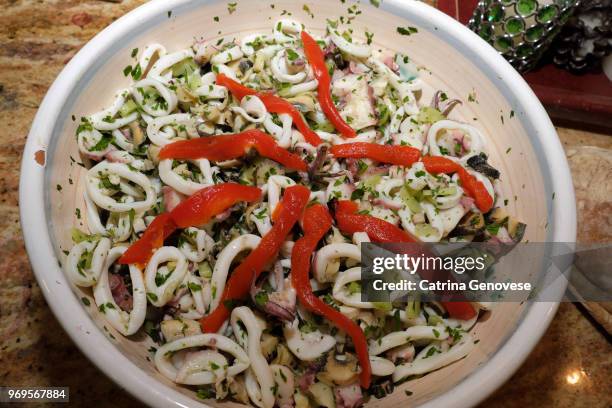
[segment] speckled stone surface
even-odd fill
[[[0,140],[0,385],[27,386],[69,386],[72,406],[97,406],[132,407],[142,405],[106,377],[81,354],[61,328],[49,310],[36,283],[27,259],[19,225],[18,198],[19,162],[30,124],[47,89],[64,65],[85,42],[115,19],[145,1],[139,0],[107,1],[43,0],[0,0]],[[491,397],[483,403],[483,407],[537,406],[542,407],[612,407],[612,345],[576,305],[563,303],[546,334],[517,373]],[[582,145],[590,145],[612,150],[612,137],[564,129],[558,129],[566,149]]]

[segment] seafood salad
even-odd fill
[[[363,37],[331,20],[324,35],[316,35],[296,20],[283,19],[274,23],[269,32],[252,34],[228,42],[197,40],[186,49],[170,50],[157,43],[132,51],[133,64],[123,70],[131,85],[118,91],[110,107],[80,119],[76,133],[78,148],[85,165],[84,229],[72,229],[73,245],[62,264],[74,285],[90,289],[97,309],[117,332],[127,337],[143,331],[151,337],[151,359],[162,376],[193,389],[200,398],[229,399],[263,408],[316,406],[353,408],[392,392],[396,385],[463,359],[476,345],[470,332],[485,304],[462,302],[365,302],[361,300],[360,245],[365,242],[520,241],[525,227],[496,207],[499,172],[487,162],[486,137],[474,126],[452,119],[454,108],[462,102],[439,91],[424,101],[424,84],[410,56],[373,47],[370,36]]]

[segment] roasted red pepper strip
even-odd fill
[[[261,155],[277,162],[290,169],[301,171],[307,171],[307,164],[298,155],[291,153],[277,144],[273,137],[257,129],[252,129],[240,133],[198,138],[174,142],[163,147],[159,154],[159,159],[200,159],[204,158],[215,161],[221,161],[235,159],[244,156],[252,147]]]
[[[178,227],[183,228],[205,224],[215,216],[223,212],[237,203],[242,201],[249,202],[253,202],[258,201],[261,197],[261,189],[251,186],[247,186],[235,183],[224,183],[204,188],[200,190],[188,198],[177,205],[170,213],[173,220]]]
[[[330,151],[335,157],[342,158],[352,158],[356,159],[367,158],[375,160],[379,162],[409,167],[420,159],[421,155],[419,150],[415,148],[407,146],[401,146],[383,145],[372,143],[360,142],[348,143],[332,146]]]
[[[233,96],[235,96],[238,100],[242,100],[245,96],[250,95],[258,95],[257,91],[251,88],[247,87],[232,79],[223,73],[219,73],[216,77],[216,84],[227,88]]]
[[[220,302],[216,309],[209,315],[200,320],[202,330],[207,333],[217,332],[224,322],[229,317],[230,311],[224,302],[241,299],[248,295],[252,283],[260,274],[277,256],[280,248],[291,230],[300,217],[309,200],[310,190],[303,186],[297,185],[286,188],[281,200],[276,207],[273,227],[262,239],[259,244],[232,273],[227,283]]]
[[[468,302],[456,301],[458,302],[451,302],[443,301],[439,303],[441,303],[452,318],[463,320],[468,320],[472,318],[476,315],[476,311],[472,305]]]
[[[372,241],[384,243],[411,242],[417,242],[410,234],[398,227],[388,222],[373,216],[362,214],[357,214],[358,207],[356,203],[351,201],[338,201],[336,208],[336,220],[341,231],[350,234],[357,232],[366,232]]]
[[[318,146],[322,141],[316,132],[311,129],[305,121],[300,112],[289,102],[269,92],[258,93],[258,96],[264,104],[269,112],[280,114],[287,114],[291,116],[294,124],[303,135],[306,142],[314,146]]]
[[[331,97],[331,80],[325,60],[324,54],[316,41],[306,31],[302,31],[301,36],[304,47],[304,51],[307,59],[313,70],[314,75],[318,82],[318,99],[322,109],[326,116],[338,132],[345,138],[351,138],[356,136],[356,131],[349,126],[340,115]]]
[[[139,239],[130,246],[118,260],[118,264],[136,264],[143,268],[156,250],[162,246],[165,239],[175,231],[177,227],[170,214],[166,212],[159,215],[153,220]]]
[[[372,216],[356,214],[358,207],[356,203],[351,201],[338,201],[335,214],[337,223],[340,230],[346,233],[352,234],[356,232],[366,232],[371,240],[375,242],[386,243],[400,243],[417,242],[414,238],[405,231],[385,221]],[[469,302],[440,302],[446,309],[451,317],[467,320],[475,316],[476,312]],[[433,275],[430,276],[430,271],[421,271],[424,279],[434,279]]]
[[[421,159],[427,171],[434,174],[442,173],[447,174],[457,173],[463,187],[467,194],[475,200],[476,205],[482,213],[486,213],[490,211],[493,206],[493,198],[486,189],[485,185],[468,172],[463,166],[447,158],[439,156],[426,156]]]
[[[244,96],[251,95],[255,95],[259,97],[269,112],[280,114],[287,114],[291,116],[296,127],[303,135],[306,141],[312,145],[317,146],[322,142],[320,138],[307,124],[298,110],[289,102],[279,97],[274,95],[270,92],[259,92],[245,86],[223,74],[217,74],[216,81],[218,85],[226,87],[237,99],[241,100]]]
[[[299,300],[307,309],[323,317],[348,334],[352,340],[361,366],[360,383],[363,388],[369,388],[371,379],[371,369],[366,338],[361,328],[347,317],[329,305],[313,294],[309,274],[312,254],[316,248],[317,244],[331,227],[332,219],[326,208],[319,203],[305,209],[303,221],[304,236],[295,242],[292,252],[291,262],[292,268],[291,274],[292,284],[296,291]]]
[[[132,244],[119,260],[119,264],[137,264],[144,267],[155,251],[163,245],[164,240],[178,228],[202,225],[209,221],[212,217],[221,213],[240,201],[254,202],[261,198],[261,190],[256,187],[246,186],[235,183],[225,183],[203,188],[179,204],[170,212],[163,213],[157,216],[147,228],[139,240]]]

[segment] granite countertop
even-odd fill
[[[124,407],[141,405],[94,367],[72,343],[49,310],[33,276],[25,251],[19,224],[18,199],[19,163],[31,122],[48,87],[72,55],[101,29],[126,12],[144,2],[140,0],[79,1],[75,0],[1,0],[0,33],[0,171],[0,323],[0,386],[69,386],[71,402],[78,406],[108,406]],[[545,335],[518,372],[481,406],[612,407],[612,349],[609,337],[591,319],[581,306],[563,303]],[[605,149],[612,149],[612,137],[598,134],[566,129],[558,129],[566,151],[585,144]]]

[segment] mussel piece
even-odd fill
[[[148,157],[154,165],[158,165],[160,161],[159,158],[159,154],[161,150],[161,148],[153,144],[150,144],[147,148],[147,155]]]
[[[357,380],[359,371],[357,365],[357,360],[355,356],[349,353],[347,353],[340,355],[330,353],[327,358],[325,366],[323,370],[316,376],[319,380],[329,384],[340,385],[345,385],[353,383]]]
[[[326,384],[322,382],[317,382],[309,386],[308,391],[312,397],[317,406],[328,408],[335,408],[336,406],[334,397],[334,393],[332,388]]]
[[[248,404],[249,400],[244,379],[240,376],[236,376],[232,381],[228,381],[229,385],[229,390],[233,399],[238,401],[244,404]]]
[[[506,228],[513,242],[517,243],[521,241],[524,236],[526,228],[526,224],[523,223],[508,215],[505,209],[498,207],[492,210],[487,216],[488,224],[495,224]]]
[[[200,137],[205,137],[212,136],[214,133],[214,126],[204,121],[200,121],[196,123],[196,130],[197,132]]]
[[[267,360],[272,356],[278,345],[278,338],[268,333],[263,333],[260,341],[261,349],[262,353]]]
[[[294,363],[294,359],[293,355],[289,349],[282,343],[278,343],[275,350],[276,357],[272,360],[272,364],[277,364],[281,365],[290,366]]]
[[[500,225],[504,225],[508,221],[509,217],[506,211],[500,207],[497,207],[492,210],[491,210],[487,216],[487,220],[491,223],[495,223]]]
[[[291,98],[286,99],[293,104],[301,113],[314,112],[316,109],[316,103],[312,95],[308,94],[301,94]]]
[[[178,339],[191,336],[196,335],[201,333],[201,329],[199,324],[197,321],[189,319],[175,319],[171,320],[165,320],[161,322],[161,331],[167,343]]]
[[[509,222],[509,232],[514,242],[518,242],[522,241],[523,238],[526,230],[527,225],[526,224],[521,222],[516,221],[514,222],[513,223],[513,227]]]
[[[479,155],[471,156],[467,161],[468,166],[490,178],[494,179],[498,179],[500,176],[500,172],[496,169],[489,165],[487,162],[488,156],[484,153],[480,153]]]
[[[501,208],[495,208],[489,216],[489,219],[497,224],[505,226],[509,234],[514,242],[520,242],[524,236],[526,228],[526,224],[523,223],[508,215],[506,211]]]
[[[138,147],[139,146],[146,140],[146,136],[142,128],[138,122],[134,121],[135,122],[131,122],[128,126],[130,130],[132,138],[132,142],[134,146]]]
[[[485,228],[485,222],[483,214],[479,212],[474,211],[470,211],[463,217],[459,223],[451,233],[452,236],[472,236],[476,235]]]

